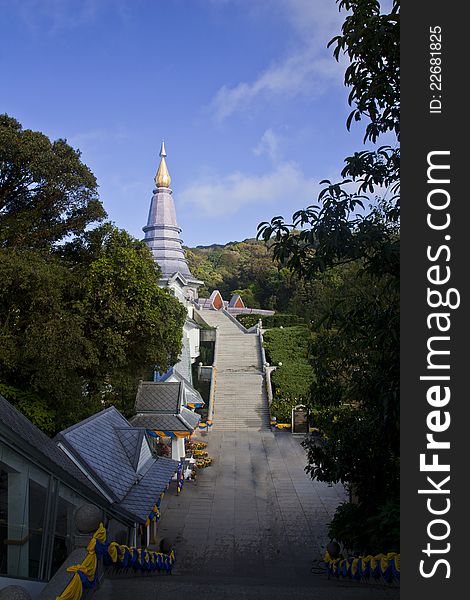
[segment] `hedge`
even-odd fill
[[[271,365],[277,367],[271,375],[273,390],[273,402],[271,406],[271,414],[277,418],[278,422],[290,422],[292,407],[298,404],[304,404],[308,402],[309,390],[314,378],[314,371],[308,360],[308,348],[310,336],[310,332],[307,326],[302,326],[268,329],[264,335],[264,344],[267,360]],[[281,362],[282,366],[277,366]]]
[[[297,325],[301,325],[305,323],[304,319],[297,315],[285,313],[278,313],[268,316],[262,316],[258,314],[240,314],[235,317],[248,329],[257,324],[260,318],[262,319],[262,324],[264,329],[280,327],[289,327]]]

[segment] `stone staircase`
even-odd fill
[[[216,396],[214,407],[213,430],[232,430],[243,429],[270,430],[269,421],[269,411],[266,394],[264,376],[262,370],[258,335],[245,333],[223,312],[207,309],[201,309],[201,316],[210,325],[218,329],[217,355]]]

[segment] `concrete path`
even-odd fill
[[[215,459],[213,465],[198,472],[197,482],[185,482],[184,492],[178,497],[168,497],[162,506],[163,514],[158,527],[161,537],[170,536],[178,550],[178,563],[175,573],[188,575],[194,572],[195,560],[198,574],[236,576],[242,571],[253,576],[269,578],[280,571],[302,572],[309,570],[312,559],[320,558],[328,540],[326,528],[337,506],[345,497],[343,486],[331,486],[313,481],[303,472],[306,461],[299,439],[286,432],[229,431],[219,432],[215,430],[206,436],[209,454]]]
[[[244,333],[223,313],[204,311],[203,317],[209,324],[218,326],[217,383],[216,407],[212,432],[200,436],[209,443],[207,450],[214,460],[213,465],[198,472],[196,481],[186,481],[182,493],[177,497],[173,483],[161,504],[162,515],[158,527],[159,538],[169,538],[176,551],[177,560],[172,576],[148,576],[125,579],[106,579],[96,596],[98,600],[145,598],[187,598],[191,600],[285,600],[286,595],[300,600],[317,598],[322,600],[399,599],[398,589],[346,581],[329,581],[325,574],[311,573],[312,561],[321,559],[328,540],[327,527],[339,503],[347,499],[342,485],[331,486],[309,479],[304,470],[307,460],[299,438],[288,432],[272,432],[270,428],[257,336]]]
[[[245,333],[226,315],[220,311],[208,310],[202,310],[201,315],[208,324],[218,329],[218,341],[216,379],[217,383],[216,398],[213,419],[213,429],[235,430],[251,428],[269,431],[269,412],[262,369],[258,335]]]
[[[177,497],[173,484],[164,497],[158,535],[170,539],[176,548],[177,560],[172,576],[147,576],[142,578],[106,580],[97,595],[98,600],[121,598],[183,598],[187,595],[190,600],[219,600],[223,599],[284,600],[287,594],[296,599],[346,600],[365,599],[377,600],[398,599],[398,590],[382,586],[327,579],[326,575],[311,573],[312,560],[321,558],[327,539],[327,526],[338,503],[346,498],[341,485],[331,486],[313,481],[303,472],[306,461],[299,439],[286,432],[235,431],[213,431],[204,438],[208,443],[208,451],[215,461],[212,466],[198,471],[196,482],[186,481],[182,493]]]

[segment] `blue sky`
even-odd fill
[[[27,128],[42,131],[52,138],[62,137],[82,152],[82,160],[96,173],[101,197],[110,219],[140,239],[146,222],[161,140],[165,141],[178,219],[184,241],[187,245],[223,243],[255,236],[258,223],[280,214],[286,216],[316,200],[321,178],[338,179],[344,157],[362,147],[362,125],[347,133],[345,123],[349,110],[343,79],[344,64],[338,65],[325,45],[339,30],[344,17],[333,0],[1,0],[0,53],[3,86],[0,110],[14,116]]]

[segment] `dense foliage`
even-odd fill
[[[199,291],[202,297],[207,296],[215,289],[219,290],[225,299],[229,299],[235,293],[240,293],[246,305],[252,308],[262,308],[284,310],[288,309],[290,296],[295,288],[295,283],[291,274],[286,270],[278,269],[272,260],[272,252],[265,244],[253,239],[248,239],[241,242],[232,242],[225,245],[217,245],[185,249],[189,265],[193,274],[205,282],[205,286]]]
[[[355,551],[387,551],[398,548],[399,457],[399,237],[399,147],[386,146],[364,150],[346,158],[342,176],[349,178],[335,184],[325,180],[318,204],[296,212],[290,224],[280,215],[259,226],[259,236],[272,245],[274,256],[281,266],[294,272],[307,286],[323,277],[331,269],[340,276],[336,292],[322,308],[323,318],[312,323],[313,332],[310,353],[316,376],[311,388],[310,402],[321,437],[310,436],[305,443],[308,453],[308,470],[312,476],[322,481],[347,483],[354,505],[344,504],[336,514],[331,525],[330,534]],[[377,142],[382,133],[394,134],[399,140],[399,0],[393,0],[391,14],[382,14],[378,0],[338,0],[339,8],[349,10],[340,35],[332,40],[336,59],[344,52],[350,60],[344,83],[352,89],[349,98],[352,110],[347,127],[354,121],[366,120],[365,141]],[[388,196],[388,201],[368,196],[375,193]],[[388,535],[382,530],[386,522]]]
[[[291,327],[295,325],[300,325],[305,323],[305,321],[300,315],[285,313],[277,313],[267,316],[263,315],[262,318],[259,314],[253,313],[248,314],[241,314],[236,316],[237,320],[248,329],[258,324],[258,323],[261,317],[262,325],[263,329],[268,329],[276,327]]]
[[[225,245],[216,245],[204,247],[186,248],[186,254],[192,274],[205,281],[205,286],[199,291],[202,297],[207,296],[215,289],[219,289],[225,299],[229,299],[235,293],[240,293],[247,307],[253,308],[274,309],[277,313],[272,317],[263,317],[263,327],[290,326],[314,319],[325,312],[325,302],[330,302],[333,297],[330,291],[339,285],[343,278],[342,270],[328,271],[318,275],[312,280],[301,279],[294,273],[274,262],[274,249],[258,240],[248,239],[241,242],[231,242]],[[255,315],[240,316],[240,322],[249,327],[255,324],[259,318]],[[282,316],[287,312],[291,317]]]
[[[51,142],[41,133],[24,131],[12,118],[4,117],[0,129],[0,171],[4,208],[0,215],[3,236],[0,255],[0,391],[37,425],[51,434],[111,404],[115,405],[127,415],[131,412],[139,379],[147,376],[154,368],[163,371],[176,362],[180,351],[185,309],[169,292],[158,287],[159,272],[146,245],[108,223],[86,231],[85,227],[94,218],[104,216],[104,211],[96,196],[96,182],[87,167],[80,162],[78,154],[64,143]],[[54,151],[59,147],[59,157],[66,156],[70,159],[55,165]]]
[[[267,361],[276,368],[271,375],[273,394],[273,401],[271,407],[271,415],[276,417],[278,422],[289,423],[291,419],[291,409],[298,404],[305,404],[308,400],[310,386],[314,378],[314,372],[308,360],[309,331],[306,325],[299,326],[268,329],[264,335],[264,344]]]
[[[48,248],[70,235],[82,233],[89,224],[104,219],[106,214],[98,197],[96,180],[89,168],[80,161],[80,153],[68,145],[65,140],[61,139],[51,142],[43,133],[23,129],[20,123],[13,118],[3,113],[0,117],[0,247],[29,248]]]

